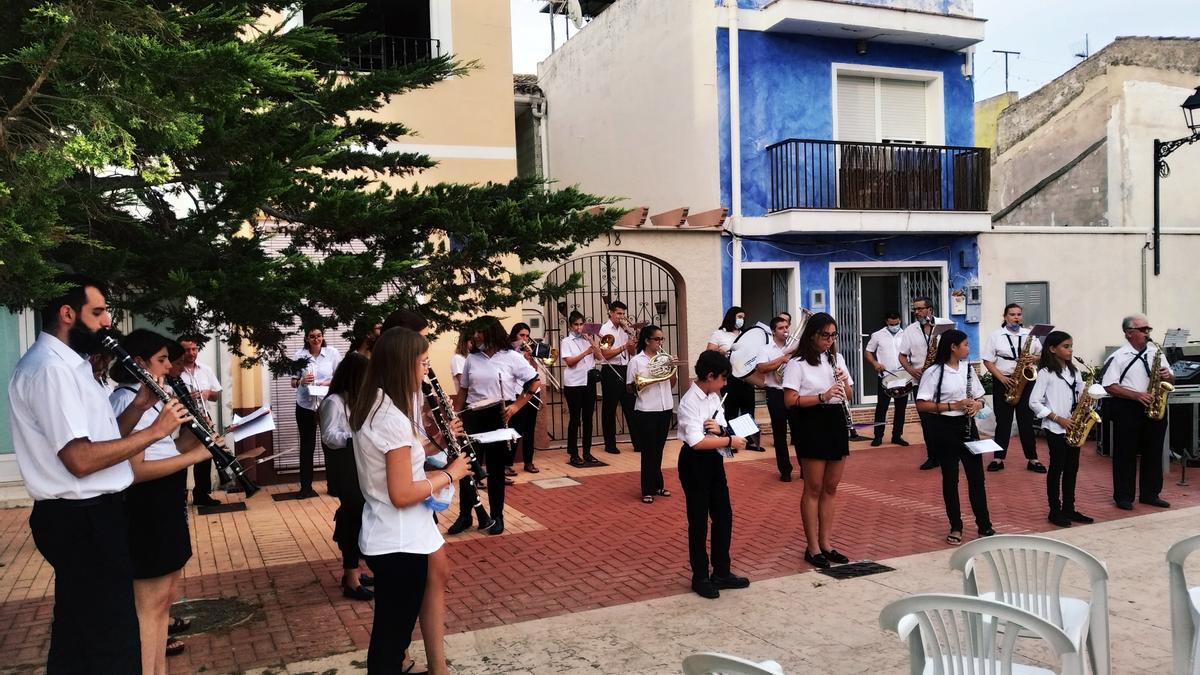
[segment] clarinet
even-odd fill
[[[426,396],[426,401],[430,409],[435,423],[445,439],[447,444],[446,448],[448,459],[452,460],[461,454],[466,456],[471,469],[474,482],[487,479],[487,474],[477,455],[472,441],[469,436],[461,440],[453,434],[449,426],[450,422],[457,420],[458,416],[441,386],[439,381],[432,369],[428,370],[428,380],[431,390]]]
[[[206,428],[189,404],[191,397],[182,381],[178,383],[184,387],[184,395],[179,397],[193,418],[186,426],[201,442],[210,453],[222,475],[232,476],[242,487],[248,498],[260,489],[245,473],[244,469],[236,458],[216,443],[212,430]],[[151,391],[162,403],[167,403],[172,397],[154,379],[146,370],[137,365],[127,351],[121,347],[112,333],[104,330],[100,335],[101,344],[112,353],[125,369]]]
[[[258,486],[253,484],[236,458],[222,447],[215,443],[215,427],[208,413],[205,405],[194,398],[185,382],[179,377],[166,376],[165,381],[188,411],[204,436],[199,436],[211,453],[214,447],[218,449],[224,459],[215,459],[218,470],[225,483],[235,479],[243,489],[248,497],[258,490]],[[253,486],[253,490],[248,486]]]
[[[964,441],[969,442],[974,441],[974,434],[975,422],[973,414],[964,412],[967,422],[964,431]],[[966,400],[972,400],[971,373],[972,367],[969,362],[966,365],[967,369],[966,376]]]
[[[844,417],[847,432],[854,432],[854,425],[846,397],[846,388],[842,385],[841,407]],[[841,384],[841,380],[839,376],[836,357],[836,341],[827,353],[830,363],[835,383]]]

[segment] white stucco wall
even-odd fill
[[[627,205],[649,205],[652,214],[687,205],[695,212],[720,207],[718,185],[715,16],[712,0],[624,0],[610,7],[539,65],[539,84],[548,99],[549,177],[563,185],[579,185],[589,192],[628,199]]]
[[[1049,283],[1050,320],[1058,328],[1072,334],[1076,353],[1091,362],[1100,360],[1105,346],[1121,344],[1123,337],[1119,328],[1122,317],[1141,311],[1142,247],[1146,239],[1143,233],[1072,234],[1043,234],[997,232],[979,236],[980,263],[983,298],[981,331],[988,332],[999,325],[1005,301],[1006,282],[1045,281]],[[1161,339],[1167,328],[1190,328],[1194,339],[1200,335],[1200,303],[1195,302],[1195,290],[1200,284],[1200,271],[1195,262],[1200,259],[1200,234],[1169,234],[1162,238],[1162,275],[1153,276],[1151,252],[1147,252],[1147,314],[1155,330],[1154,339]]]

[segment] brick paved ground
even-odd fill
[[[611,466],[581,471],[566,466],[563,451],[539,453],[540,475],[522,475],[509,491],[506,535],[497,538],[473,534],[452,538],[449,549],[454,571],[448,598],[448,631],[457,632],[688,592],[683,500],[674,468],[667,469],[667,485],[676,495],[647,506],[639,502],[636,454],[601,455]],[[259,608],[252,619],[224,633],[188,636],[186,654],[170,660],[172,672],[230,672],[366,648],[371,620],[371,605],[342,599],[339,587],[340,559],[330,540],[333,498],[275,502],[264,494],[254,497],[247,512],[193,518],[194,557],[185,570],[186,598],[237,597]],[[938,549],[947,530],[937,473],[916,470],[925,453],[920,446],[872,448],[855,443],[840,493],[841,511],[835,545],[853,558],[878,559]],[[733,556],[735,571],[757,580],[805,571],[798,503],[802,484],[779,482],[772,453],[743,453],[727,467],[735,513]],[[27,525],[29,509],[0,510],[0,668],[31,670],[44,661],[53,596],[52,572],[33,548]],[[1023,461],[1010,461],[1008,471],[988,475],[989,500],[997,530],[1012,533],[1053,529],[1046,521],[1044,477],[1024,471]],[[1079,482],[1079,509],[1104,521],[1148,512],[1144,505],[1129,513],[1117,510],[1110,501],[1110,462],[1086,447]],[[1176,486],[1174,475],[1168,478],[1162,496],[1179,506],[1200,504],[1200,489]],[[580,484],[549,490],[529,481],[567,476]],[[975,536],[964,494],[968,538]]]

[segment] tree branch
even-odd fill
[[[30,105],[42,86],[48,78],[51,72],[57,65],[66,45],[78,29],[79,22],[77,18],[59,38],[35,79],[27,89],[21,100],[8,111],[0,122],[0,148],[7,148],[6,142],[8,123],[13,121]]]
[[[88,174],[67,181],[68,186],[94,188],[104,192],[125,189],[134,189],[189,182],[214,182],[226,179],[230,176],[228,170],[182,172],[164,181],[152,184],[140,175],[126,176],[122,175],[99,177]]]

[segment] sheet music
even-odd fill
[[[747,413],[735,418],[729,422],[729,426],[736,436],[746,438],[760,432],[760,429],[751,416]]]
[[[276,428],[269,408],[265,406],[249,416],[239,423],[235,416],[235,422],[239,425],[228,432],[228,436],[235,442],[265,432],[272,431]],[[265,414],[260,414],[265,410]]]
[[[1181,328],[1167,329],[1161,342],[1162,347],[1167,348],[1181,348],[1185,346],[1190,335],[1190,330]]]
[[[514,441],[518,440],[521,436],[515,429],[507,428],[502,428],[491,431],[469,435],[472,440],[481,444],[488,444],[492,443]]]
[[[965,445],[970,452],[977,455],[991,453],[1003,450],[991,437],[977,441],[966,442]]]

